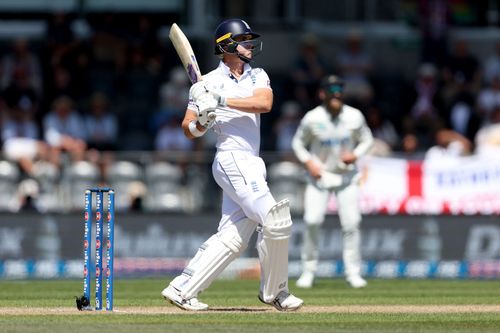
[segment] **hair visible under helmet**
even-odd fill
[[[215,31],[214,37],[215,45],[215,55],[221,55],[225,53],[231,54],[235,54],[242,60],[247,63],[251,61],[251,59],[240,54],[237,49],[238,45],[240,45],[247,49],[252,51],[252,57],[260,53],[262,49],[262,42],[255,40],[261,35],[254,32],[246,22],[240,19],[228,19],[219,24]]]

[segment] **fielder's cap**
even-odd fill
[[[334,75],[330,75],[323,78],[320,84],[320,87],[329,93],[340,93],[343,91],[344,83],[343,79],[338,76]]]

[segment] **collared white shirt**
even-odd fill
[[[351,151],[359,158],[367,153],[373,144],[373,136],[365,121],[364,117],[359,110],[344,104],[338,116],[334,117],[330,114],[324,106],[320,105],[306,113],[301,122],[292,142],[293,149],[298,159],[303,163],[312,158],[319,160],[325,167],[327,171],[336,172],[341,172],[354,169],[355,165],[346,166],[341,160],[341,154],[345,151]]]
[[[258,156],[260,145],[260,114],[244,112],[227,107],[216,109],[216,121],[213,128],[217,136],[216,148],[220,151],[247,151]],[[228,67],[221,61],[216,69],[203,76],[203,80],[207,82],[211,90],[227,98],[242,98],[252,96],[255,89],[264,88],[271,89],[269,77],[263,69],[259,68],[252,68],[249,64],[245,64],[243,73],[239,80],[233,77]],[[187,108],[197,112],[197,106],[193,103],[191,95],[190,100]]]

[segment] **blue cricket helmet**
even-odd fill
[[[248,23],[243,20],[239,19],[229,19],[220,23],[217,27],[215,31],[214,37],[215,47],[215,54],[217,55],[225,53],[236,53],[236,47],[238,46],[238,42],[234,39],[240,36],[249,36],[245,39],[250,40],[257,39],[260,35],[252,30]]]

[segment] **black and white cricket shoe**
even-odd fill
[[[161,293],[164,298],[172,304],[184,310],[193,311],[204,311],[208,310],[208,305],[199,301],[196,297],[189,299],[185,299],[181,297],[180,291],[173,286],[169,285],[168,287],[164,289]]]
[[[303,303],[303,300],[283,290],[277,296],[273,301],[269,302],[265,302],[261,293],[259,293],[258,298],[262,303],[274,306],[277,310],[282,311],[295,311],[302,307]]]

